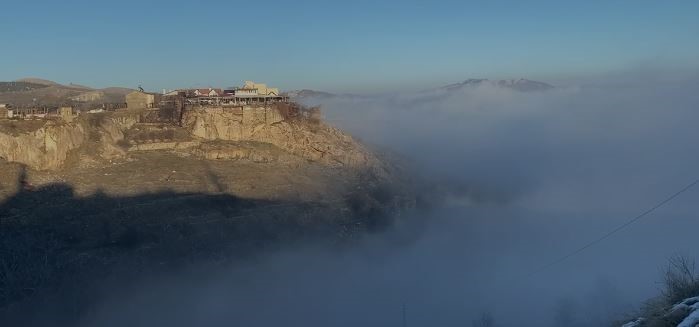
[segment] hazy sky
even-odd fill
[[[306,88],[352,92],[383,88],[434,86],[474,77],[501,78],[525,77],[550,81],[579,75],[604,73],[654,62],[669,63],[678,66],[697,66],[699,55],[699,2],[693,1],[457,1],[258,1],[49,1],[3,1],[0,13],[0,81],[30,76],[102,87],[114,85],[134,87],[140,84],[151,90],[191,86],[237,86],[244,78],[265,81],[285,89]]]

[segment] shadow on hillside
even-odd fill
[[[34,307],[52,307],[51,298],[72,298],[71,302],[61,301],[60,313],[68,315],[74,310],[74,315],[88,307],[94,291],[111,280],[125,280],[184,267],[193,263],[226,264],[253,254],[310,239],[316,240],[326,239],[335,243],[371,229],[372,224],[365,223],[373,217],[358,218],[357,212],[338,204],[298,203],[245,199],[226,194],[212,194],[163,192],[121,197],[115,197],[100,193],[85,197],[75,196],[72,186],[64,184],[53,184],[36,188],[27,182],[26,171],[19,175],[17,193],[0,204],[0,321],[6,321],[3,317],[35,315]]]

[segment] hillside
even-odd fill
[[[62,302],[48,299],[71,297],[75,306],[56,315],[72,326],[74,318],[90,310],[89,293],[101,289],[104,278],[113,278],[124,283],[145,273],[174,269],[196,261],[214,262],[224,265],[282,245],[312,240],[331,246],[341,246],[361,237],[366,232],[381,230],[392,223],[396,213],[415,205],[411,187],[398,168],[339,130],[313,119],[285,117],[271,108],[251,108],[242,115],[203,108],[188,114],[182,127],[165,124],[139,124],[140,111],[83,115],[73,122],[49,121],[14,121],[0,124],[0,221],[3,227],[0,248],[8,258],[0,268],[0,320],[26,322],[26,311],[37,313],[50,308],[64,308]]]
[[[52,81],[44,79],[38,78],[29,77],[27,78],[18,79],[16,82],[24,82],[49,86],[55,86],[60,85],[59,83]]]
[[[42,84],[34,83],[17,81],[18,82],[0,82],[0,93],[18,92],[29,91],[44,88],[49,86]]]
[[[38,105],[49,105],[54,106],[73,102],[96,103],[94,104],[107,103],[123,103],[125,100],[125,95],[134,90],[120,87],[112,87],[101,89],[95,89],[85,86],[74,84],[64,85],[51,81],[34,78],[25,78],[17,81],[9,82],[0,82],[0,103],[8,103],[19,106]]]

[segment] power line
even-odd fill
[[[543,266],[529,274],[529,276],[533,276],[574,256],[599,243],[638,221],[663,206],[670,202],[683,193],[687,191],[699,183],[699,179],[694,180],[694,181],[657,204],[610,231],[604,234],[598,238],[591,241],[571,252]]]

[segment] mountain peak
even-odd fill
[[[500,80],[476,79],[471,78],[458,83],[448,85],[441,88],[442,90],[453,91],[468,87],[477,87],[486,85],[496,87],[502,87],[511,89],[522,92],[543,91],[554,88],[554,86],[543,82],[535,81],[523,78],[517,79],[504,79]]]

